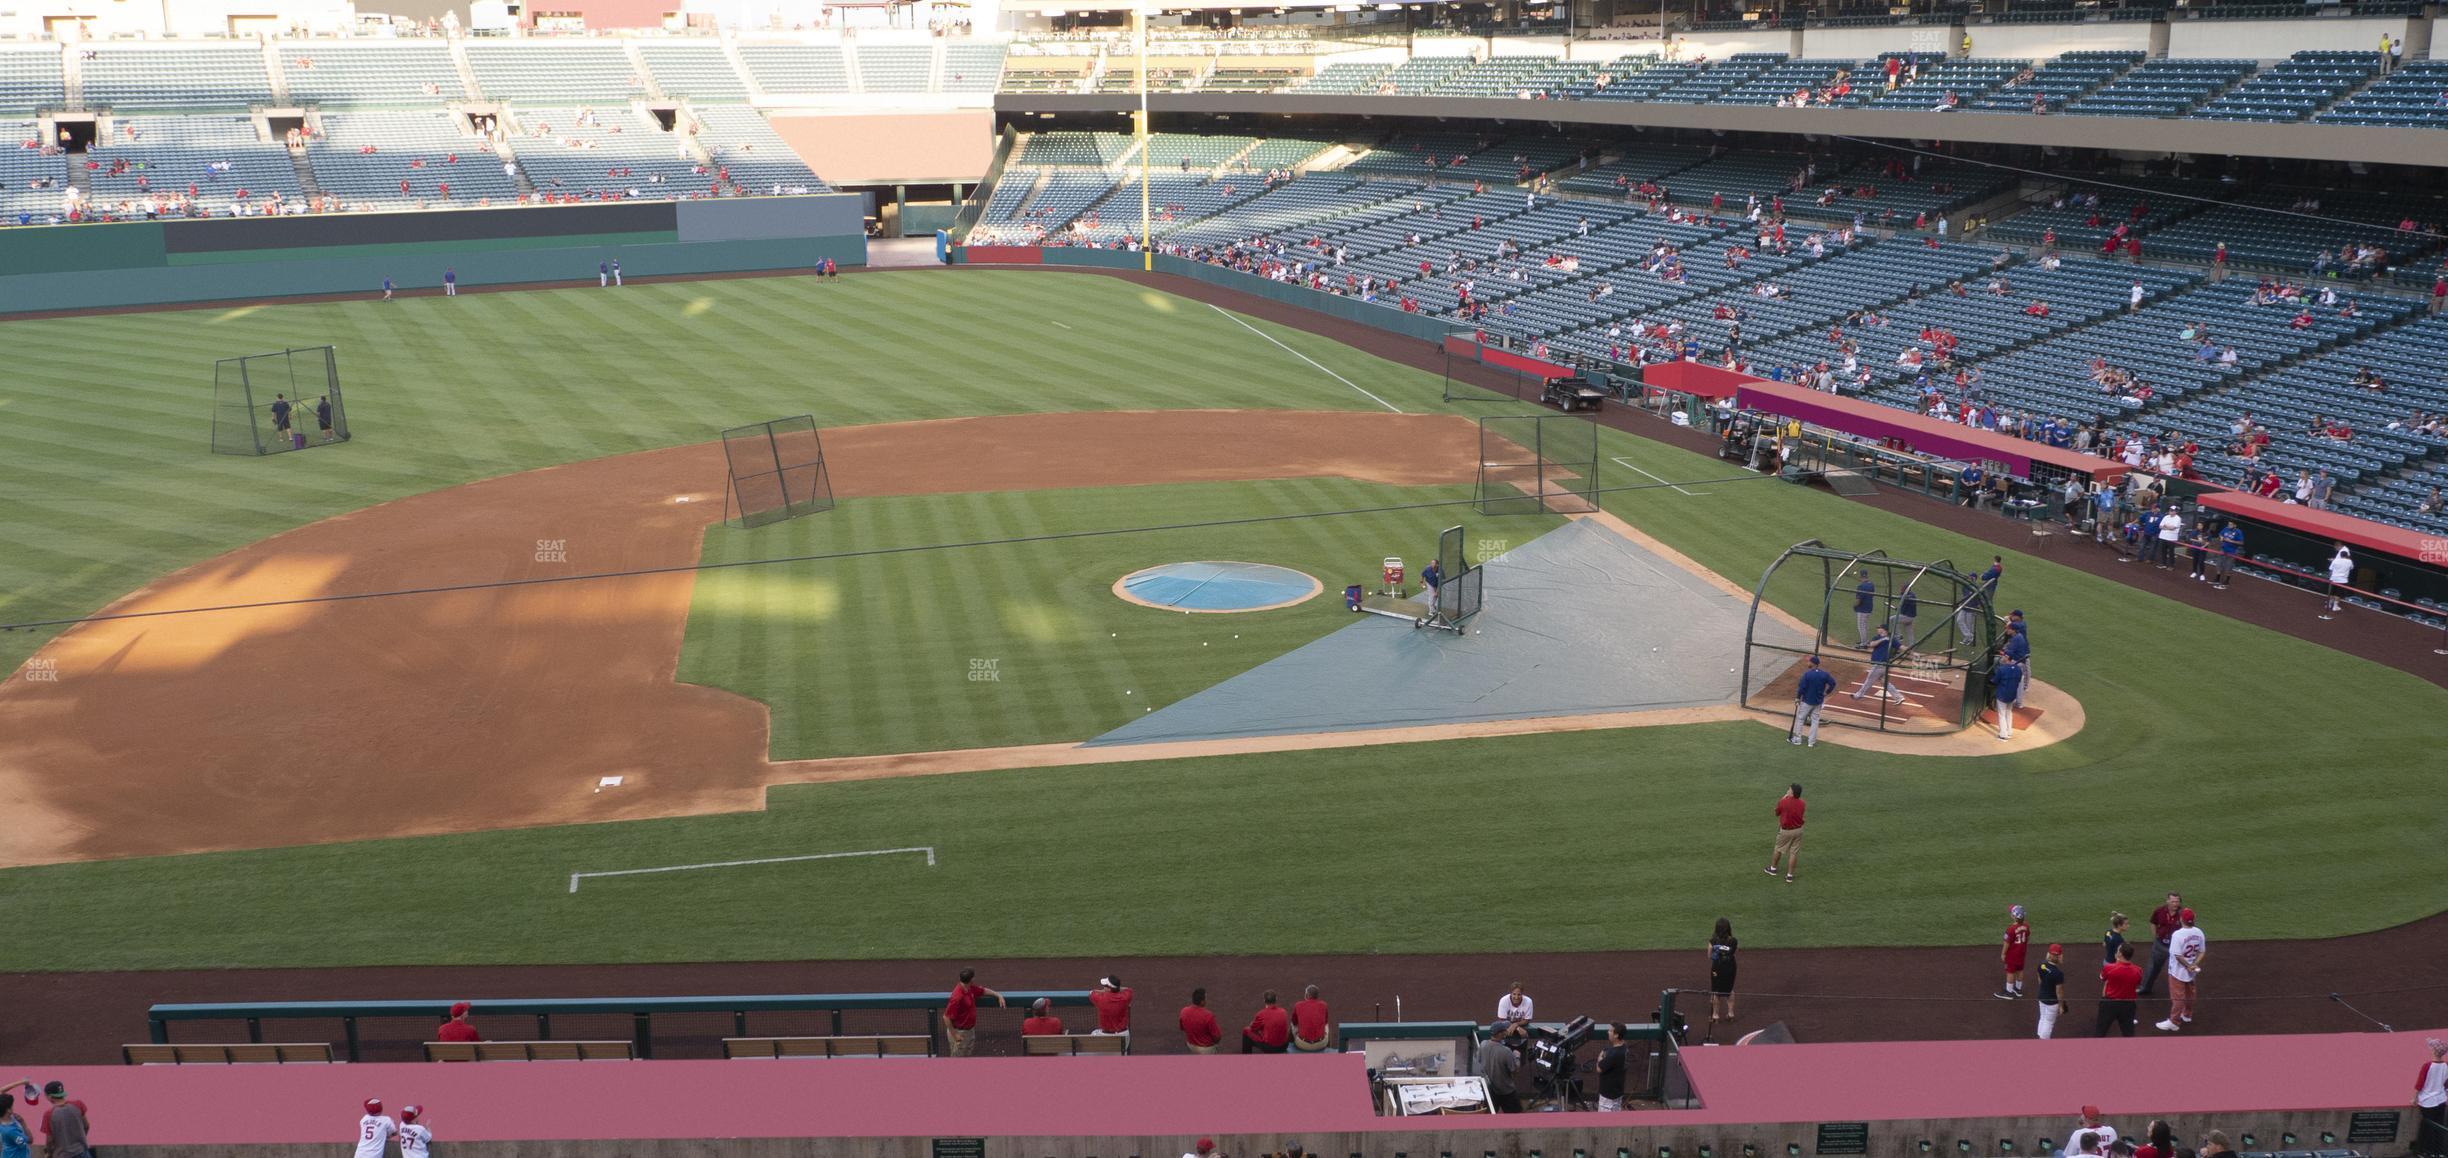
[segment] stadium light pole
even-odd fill
[[[1144,0],[1133,9],[1137,25],[1138,75],[1138,95],[1137,132],[1140,158],[1141,232],[1143,271],[1152,272],[1153,268],[1149,147],[1151,143],[1149,120],[1148,20],[1149,14],[1146,4]]]

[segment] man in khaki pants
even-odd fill
[[[1303,999],[1295,1004],[1292,1011],[1293,1033],[1292,1047],[1298,1052],[1319,1052],[1328,1049],[1330,1044],[1330,1017],[1327,1003],[1321,1000],[1319,987],[1313,984],[1305,987]]]
[[[1001,1007],[1008,1004],[999,992],[974,983],[974,969],[964,968],[959,972],[959,981],[950,993],[944,1013],[949,1056],[962,1057],[971,1056],[975,1054],[978,999],[983,996],[993,997]]]
[[[1800,783],[1792,783],[1787,794],[1778,800],[1775,809],[1779,827],[1770,861],[1765,870],[1772,877],[1778,874],[1780,861],[1784,869],[1784,879],[1788,884],[1794,881],[1802,835],[1805,807]]]

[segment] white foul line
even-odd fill
[[[570,875],[569,892],[573,894],[577,892],[583,879],[799,862],[815,860],[924,853],[928,867],[937,865],[934,846],[900,848],[829,853],[621,870],[575,872]]]
[[[1231,320],[1326,374],[1368,397],[1390,411],[1397,413],[1405,413],[1397,407],[1311,359],[1238,317],[1210,303],[1212,309]]]
[[[1665,483],[1677,492],[1688,496],[1697,497],[1714,492],[1695,492],[1676,484],[1669,483],[1664,479],[1635,465],[1621,457],[1613,457],[1611,460],[1626,468],[1634,471],[1660,483]]]

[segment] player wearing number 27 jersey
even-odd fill
[[[397,1135],[402,1158],[429,1158],[432,1135],[429,1129],[418,1122],[422,1112],[421,1107],[410,1105],[402,1108]]]
[[[382,1113],[383,1107],[380,1099],[368,1099],[365,1103],[365,1112],[355,1137],[354,1158],[383,1158],[387,1142],[398,1133],[398,1125]]]

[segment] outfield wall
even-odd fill
[[[445,269],[455,270],[462,286],[592,280],[599,262],[618,260],[626,276],[648,277],[803,269],[829,257],[841,265],[860,266],[867,260],[860,198],[847,193],[812,196],[253,218],[152,221],[0,230],[0,314],[78,310],[312,295],[376,293],[386,275],[404,290],[438,288]]]

